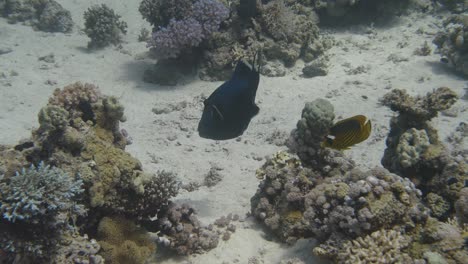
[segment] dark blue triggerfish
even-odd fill
[[[216,140],[225,140],[234,138],[240,136],[247,128],[252,118],[259,112],[259,108],[255,103],[256,92],[259,84],[259,69],[255,69],[254,62],[251,66],[240,60],[237,64],[231,79],[227,81],[215,90],[204,102],[204,108],[202,116],[198,126],[198,130],[200,137]]]

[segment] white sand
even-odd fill
[[[415,15],[398,19],[389,27],[373,29],[373,34],[366,33],[369,27],[362,26],[347,30],[329,30],[330,35],[341,43],[330,50],[330,68],[327,76],[308,79],[300,78],[301,62],[284,77],[278,78],[261,77],[257,98],[260,110],[241,139],[217,142],[199,138],[196,129],[203,105],[195,99],[202,94],[208,95],[221,83],[197,81],[183,86],[165,87],[144,83],[142,77],[144,69],[155,62],[149,59],[137,60],[147,49],[145,43],[137,42],[137,37],[142,27],[150,28],[138,12],[139,1],[110,0],[102,1],[117,12],[129,26],[122,50],[112,47],[90,53],[86,48],[88,37],[79,31],[83,26],[83,12],[95,1],[83,0],[59,0],[61,4],[71,12],[76,25],[72,34],[57,34],[37,32],[28,26],[8,24],[5,19],[0,18],[0,48],[9,47],[14,51],[0,56],[0,71],[8,75],[6,79],[0,79],[0,144],[14,144],[19,140],[29,136],[32,128],[37,126],[37,114],[54,89],[78,81],[97,84],[104,94],[118,96],[126,108],[127,122],[122,124],[135,141],[126,149],[142,162],[145,170],[149,172],[162,169],[175,172],[182,182],[201,181],[212,166],[223,168],[221,174],[225,177],[219,184],[211,188],[203,187],[193,193],[182,191],[175,201],[187,203],[197,209],[199,217],[205,224],[231,212],[244,217],[250,209],[250,198],[254,195],[258,182],[254,171],[264,163],[264,157],[284,148],[270,144],[265,140],[276,131],[288,133],[294,128],[305,102],[324,97],[329,93],[338,118],[364,114],[372,119],[374,128],[372,138],[346,152],[363,167],[379,166],[385,146],[385,138],[392,113],[389,109],[378,105],[378,99],[392,88],[405,88],[413,95],[426,93],[441,86],[448,86],[462,96],[467,82],[439,62],[440,56],[436,54],[424,57],[412,55],[426,40],[434,50],[432,39],[441,18]],[[318,263],[311,254],[312,240],[303,240],[292,248],[275,242],[251,218],[242,223],[237,223],[238,228],[229,241],[220,243],[217,248],[203,255],[165,259],[157,263],[247,263],[249,258],[256,256],[263,263],[278,263],[281,259],[298,256],[308,263]],[[457,117],[440,116],[433,121],[444,139],[459,123],[467,120],[467,101],[459,100],[454,107],[458,113]],[[150,109],[186,101],[189,107],[167,114],[155,115]],[[369,66],[367,73],[352,75],[346,73],[346,62],[352,67]],[[55,55],[56,65],[38,61],[38,57],[52,53]],[[390,54],[406,57],[408,61],[394,63],[386,60]],[[58,81],[56,85],[45,85],[46,80]],[[19,76],[10,76],[10,71],[16,71]],[[425,34],[416,34],[417,29],[422,29]],[[405,43],[403,48],[398,48],[398,43]],[[50,69],[40,69],[45,64]]]

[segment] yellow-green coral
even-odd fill
[[[284,221],[291,223],[295,223],[301,220],[303,216],[302,212],[298,210],[291,210],[293,211],[289,211],[285,214]]]
[[[99,206],[105,204],[106,197],[115,186],[123,181],[129,180],[135,170],[140,170],[141,166],[140,162],[129,154],[121,149],[115,147],[112,143],[112,137],[111,133],[106,133],[103,129],[95,128],[93,133],[86,137],[84,150],[81,153],[81,157],[87,160],[94,161],[95,165],[94,168],[97,172],[98,178],[91,190],[91,207]]]
[[[117,264],[129,264],[133,263],[137,264],[144,263],[147,258],[155,251],[155,246],[146,231],[138,227],[132,222],[126,219],[119,217],[110,218],[105,216],[99,223],[97,236],[102,249],[100,253],[105,259],[106,263]]]

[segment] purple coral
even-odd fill
[[[179,56],[181,52],[190,48],[198,46],[203,40],[208,38],[219,29],[221,22],[229,17],[229,10],[221,3],[214,0],[199,0],[193,5],[191,14],[193,15],[185,19],[179,20],[172,18],[166,27],[162,27],[158,30],[154,32],[152,37],[148,43],[148,47],[153,47],[157,57],[162,58],[175,58]]]
[[[228,18],[229,14],[229,10],[221,3],[214,0],[198,0],[193,6],[193,10],[192,10],[194,18],[202,24],[204,37],[207,37],[218,30],[221,22]]]
[[[199,45],[204,37],[202,25],[196,20],[190,17],[189,19],[177,21],[173,19],[170,21],[168,26],[153,33],[153,35],[148,44],[149,47],[155,47],[156,55],[161,58],[176,58],[182,50],[192,47],[195,47]]]

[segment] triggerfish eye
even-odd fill
[[[329,134],[322,143],[322,147],[327,147],[340,150],[346,149],[365,140],[370,136],[371,130],[371,121],[366,117],[362,115],[358,115],[340,121],[333,125],[330,129]]]

